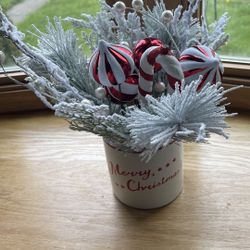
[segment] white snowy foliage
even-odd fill
[[[97,84],[90,79],[88,71],[88,59],[81,48],[86,45],[92,52],[96,47],[97,42],[101,39],[114,43],[127,42],[132,50],[139,40],[151,36],[158,38],[167,46],[171,46],[177,58],[182,51],[193,44],[199,43],[217,49],[227,41],[228,37],[223,31],[228,20],[227,15],[223,15],[220,19],[208,28],[204,16],[201,22],[193,16],[199,5],[200,0],[190,0],[189,8],[183,12],[183,6],[178,6],[173,12],[173,20],[166,25],[162,19],[162,12],[169,8],[162,0],[156,3],[154,9],[150,10],[145,6],[140,13],[144,23],[141,25],[141,18],[136,11],[129,9],[130,13],[124,14],[118,12],[101,0],[101,11],[94,16],[83,14],[81,19],[65,18],[76,27],[82,29],[83,37],[80,44],[73,30],[64,30],[62,23],[59,18],[55,18],[53,23],[48,20],[46,32],[42,32],[35,28],[35,35],[38,39],[38,46],[34,47],[27,44],[23,41],[24,36],[8,19],[0,8],[0,34],[10,40],[22,53],[22,57],[14,59],[27,75],[28,86],[50,109],[54,110],[57,116],[65,118],[69,121],[71,129],[79,131],[88,131],[104,137],[111,144],[125,151],[143,151],[142,156],[145,160],[149,160],[156,151],[173,140],[202,142],[206,141],[211,132],[227,137],[224,130],[228,126],[223,119],[234,114],[228,114],[222,101],[226,92],[219,83],[215,85],[207,85],[198,92],[196,90],[200,82],[200,78],[189,85],[182,84],[181,91],[177,84],[174,92],[157,98],[159,94],[146,97],[147,104],[128,106],[112,104],[108,98],[104,100],[97,99],[94,94]],[[164,81],[166,77],[164,72],[160,71],[153,76],[156,81]],[[90,34],[86,29],[91,30]]]
[[[201,42],[201,43],[213,49],[213,50],[217,50],[228,41],[229,37],[229,35],[228,34],[224,32],[226,26],[229,20],[228,14],[226,13],[224,13],[220,18],[218,21],[216,21],[210,25],[208,30],[207,31],[207,35],[205,40],[205,35]]]
[[[103,39],[108,42],[113,43],[128,42],[131,48],[141,39],[145,38],[146,36],[142,29],[140,19],[136,12],[130,12],[127,16],[118,12],[108,5],[106,4],[104,0],[101,0],[100,3],[101,7],[101,11],[97,13],[95,17],[87,14],[82,14],[83,19],[79,19],[68,17],[64,20],[70,22],[76,27],[91,30],[91,35],[96,37],[96,41]],[[84,37],[88,36],[84,30],[83,32]]]
[[[167,9],[167,2],[166,6],[163,0],[158,1],[160,2],[156,1],[153,10],[147,9],[143,10],[143,18],[145,25],[145,31],[146,35],[158,38],[167,46],[170,45],[174,51],[177,57],[178,57],[181,52],[192,45],[197,44],[201,44],[206,45],[216,50],[220,47],[226,43],[229,37],[224,31],[226,25],[228,21],[228,17],[226,13],[217,21],[212,24],[208,28],[203,17],[202,22],[197,18],[195,17],[195,13],[197,12],[200,5],[201,0],[189,0],[189,6],[187,10],[184,10],[182,5],[177,6],[173,13],[173,19],[170,23],[166,25],[161,18],[162,12]]]
[[[196,0],[194,1],[189,1],[190,3],[188,9],[183,11],[183,7],[180,5],[175,9],[174,14],[173,22],[170,25],[170,31],[173,35],[174,39],[176,42],[180,52],[181,52],[186,49],[189,45],[191,40],[193,41],[194,39],[199,43],[201,35],[200,32],[200,26],[199,21],[198,19],[193,17],[195,13],[198,9],[199,8],[200,0]]]
[[[46,27],[46,33],[39,30],[35,28],[36,33],[35,34],[38,38],[38,47],[33,49],[38,53],[40,53],[60,67],[66,74],[70,81],[71,86],[72,85],[80,92],[82,91],[91,95],[94,95],[94,92],[97,86],[90,78],[88,72],[88,68],[86,67],[88,58],[84,55],[83,50],[78,44],[76,35],[73,30],[69,30],[65,31],[62,26],[60,19],[55,17],[54,20],[54,26],[48,19],[48,23]]]
[[[158,38],[163,41],[167,44],[167,42],[162,39],[158,36],[164,35],[161,33],[165,33],[166,28],[164,23],[163,23],[161,18],[162,14],[166,9],[166,7],[163,1],[163,0],[159,1],[161,2],[156,1],[155,4],[155,5],[152,10],[149,7],[145,8],[144,7],[143,16],[143,20],[145,25],[145,29],[146,35],[150,37],[154,37]],[[160,27],[159,23],[163,24]]]
[[[110,141],[115,145],[120,147],[124,147],[128,150],[127,144],[129,143],[130,139],[129,131],[126,127],[127,125],[127,121],[125,117],[121,115],[115,113],[110,116],[109,107],[106,105],[95,106],[85,100],[80,103],[72,103],[62,102],[54,106],[55,112],[57,116],[66,118],[70,123],[70,128],[74,130],[81,131],[86,131],[94,133],[104,137]]]
[[[70,82],[65,72],[56,64],[48,58],[35,50],[30,46],[24,43],[23,40],[24,35],[20,32],[17,29],[8,19],[4,14],[0,7],[0,34],[7,38],[11,40],[22,53],[33,61],[33,62],[38,64],[46,71],[47,75],[51,76],[60,86],[65,91],[71,92],[73,97],[77,99],[81,99],[82,97],[79,92]],[[36,77],[37,74],[26,64],[26,61],[22,66],[22,60],[20,60],[18,65],[24,69],[29,71],[34,72],[33,77]],[[35,82],[35,78],[31,79]],[[38,88],[39,90],[39,85]]]
[[[229,34],[225,33],[225,29],[229,20],[228,14],[226,13],[225,13],[220,17],[218,21],[216,21],[208,26],[207,27],[206,14],[206,10],[207,12],[206,5],[206,1],[202,1],[203,6],[201,20],[201,30],[202,34],[201,39],[201,44],[205,45],[215,50],[217,50],[227,42],[229,38]]]
[[[227,134],[223,130],[228,127],[225,121],[224,122],[225,117],[236,115],[234,114],[228,114],[225,108],[225,104],[221,103],[226,99],[224,96],[226,92],[219,82],[214,85],[206,84],[197,94],[197,88],[199,85],[202,78],[203,77],[181,88],[176,84],[176,91],[171,95],[162,95],[158,100],[149,95],[146,96],[147,104],[140,108],[133,109],[128,115],[128,126],[132,139],[132,148],[137,151],[143,150],[142,157],[147,160],[160,148],[169,144],[172,140],[185,141],[205,142],[211,133],[215,133],[223,136],[227,138]]]

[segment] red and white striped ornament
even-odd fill
[[[169,82],[172,88],[174,88],[176,82],[181,83],[184,77],[179,61],[172,54],[169,48],[166,48],[162,46],[152,46],[145,51],[141,57],[139,70],[140,74],[139,81],[139,98],[143,100],[147,94],[152,94],[154,69],[155,65],[159,64],[166,73]]]
[[[211,48],[201,45],[197,45],[199,46],[194,46],[187,49],[183,51],[179,59],[182,69],[184,73],[185,80],[185,84],[189,84],[193,81],[198,79],[201,74],[202,78],[200,85],[198,86],[198,90],[208,82],[214,84],[222,80],[223,68],[222,64],[218,55]]]
[[[134,100],[138,94],[138,75],[135,74],[130,76],[125,80],[125,82],[119,85],[115,85],[111,87],[106,87],[106,90],[111,99],[112,102],[117,103],[126,103],[130,102]]]
[[[147,49],[153,46],[163,46],[162,42],[158,39],[149,37],[144,39],[143,39],[138,42],[133,52],[133,56],[135,64],[135,65],[139,70],[140,66],[140,61],[143,54]],[[157,64],[154,65],[154,70],[157,71],[158,71],[161,69],[161,65]]]
[[[90,60],[89,67],[89,71],[91,78],[105,87],[107,96],[109,96],[111,100],[116,103],[126,103],[131,101],[137,96],[138,92],[138,76],[132,74],[134,67],[134,62],[132,57],[132,53],[126,46],[115,44],[110,44],[104,41],[100,41],[97,49],[92,56]]]
[[[109,87],[114,85],[123,84],[129,75],[131,75],[134,70],[134,63],[130,49],[124,46],[116,44],[111,44],[104,41],[100,39],[98,47],[91,57],[89,64],[89,73],[91,78],[98,83],[102,84],[101,85]]]

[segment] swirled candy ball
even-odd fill
[[[184,50],[179,59],[184,75],[185,80],[185,84],[189,84],[193,81],[198,79],[201,74],[202,78],[200,85],[198,86],[198,90],[207,83],[209,82],[212,84],[222,81],[223,67],[221,61],[217,53],[210,48],[202,45],[197,45],[199,46],[194,46]]]
[[[163,45],[161,41],[155,38],[149,38],[151,37],[147,38],[146,38],[139,41],[136,46],[133,52],[133,56],[135,64],[138,69],[140,68],[140,61],[143,54],[147,49],[153,46],[161,46]],[[156,63],[154,66],[154,70],[157,71],[158,71],[161,69],[161,65]]]
[[[98,45],[98,47],[91,57],[89,64],[89,74],[92,79],[98,83],[104,86],[108,86],[117,85],[124,83],[127,78],[131,75],[134,69],[134,62],[132,56],[132,52],[127,47],[117,44],[111,44],[101,40]]]
[[[111,87],[106,87],[107,92],[110,97],[112,102],[120,104],[125,103],[127,103],[133,101],[136,97],[138,93],[138,75],[134,74],[133,74],[126,79],[123,84],[117,85],[115,85]]]

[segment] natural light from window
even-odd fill
[[[99,0],[70,0],[72,1],[64,0],[23,0],[1,0],[0,4],[5,11],[9,17],[18,27],[22,31],[26,34],[25,41],[31,44],[36,44],[36,38],[30,34],[27,33],[27,30],[33,31],[32,24],[33,24],[42,31],[44,32],[47,21],[46,17],[49,17],[51,19],[55,16],[59,16],[63,18],[69,16],[73,17],[80,18],[82,12],[94,14],[98,11],[99,7]],[[6,60],[5,64],[6,68],[10,67],[14,65],[11,55],[17,55],[15,49],[11,43],[5,39],[0,36],[0,50],[4,51],[6,55]]]
[[[26,33],[26,41],[32,44],[36,44],[36,38],[31,35],[27,34],[27,30],[32,30],[31,24],[35,24],[39,29],[44,30],[46,23],[46,16],[52,18],[54,15],[64,17],[68,16],[80,18],[80,13],[83,12],[93,14],[98,11],[98,0],[52,0],[54,1],[46,0],[1,0],[1,5],[5,11],[6,11],[10,18],[18,27],[18,28]],[[230,34],[230,39],[227,45],[226,44],[219,53],[228,59],[247,61],[250,56],[250,49],[249,42],[250,34],[249,30],[250,24],[250,0],[204,0],[207,16],[207,22],[211,23],[219,18],[224,12],[228,12],[230,19],[228,27],[226,31]],[[6,66],[10,66],[14,64],[13,60],[11,59],[11,55],[17,55],[17,53],[9,42],[0,37],[0,50],[4,51],[7,55]]]
[[[220,53],[221,54],[227,57],[232,58],[240,60],[249,60],[250,54],[250,47],[249,45],[250,33],[249,29],[250,25],[250,0],[205,0],[205,2],[207,13],[207,20],[210,24],[216,20],[225,12],[227,12],[230,18],[226,31],[230,36],[229,42],[223,47]]]

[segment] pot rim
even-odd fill
[[[144,149],[140,151],[136,151],[132,150],[125,151],[115,146],[108,142],[108,139],[103,138],[104,143],[107,145],[111,148],[120,152],[128,153],[133,154],[141,154],[144,150]],[[171,141],[171,142],[164,147],[160,147],[157,151],[157,152],[161,150],[166,147],[175,143],[181,143],[181,142],[174,140]]]

